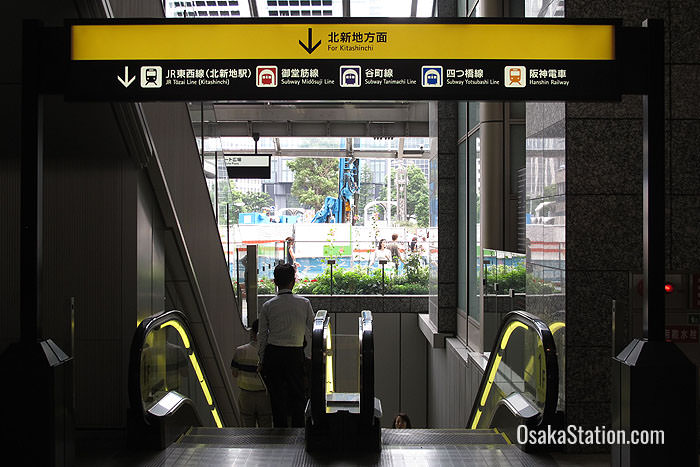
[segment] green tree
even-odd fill
[[[291,189],[291,194],[296,197],[303,206],[319,210],[322,206],[327,196],[337,196],[338,186],[338,160],[333,158],[300,158],[288,162],[288,166],[294,175],[294,179]]]
[[[428,227],[429,223],[429,193],[428,182],[422,170],[414,165],[409,165],[407,169],[407,213],[415,216],[419,227]]]
[[[271,206],[272,200],[271,196],[265,192],[251,192],[247,193],[241,193],[241,199],[247,211],[245,212],[254,212],[261,211],[263,208]]]
[[[429,193],[421,193],[416,202],[414,213],[417,223],[419,227],[429,227]]]
[[[231,223],[237,223],[239,214],[247,212],[260,212],[262,208],[271,206],[272,202],[272,198],[268,193],[262,192],[256,192],[244,193],[236,190],[234,180],[229,180],[230,193],[229,210],[229,215],[232,220]]]

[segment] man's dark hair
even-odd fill
[[[392,241],[394,241],[398,239],[398,234],[392,234]]]
[[[259,320],[257,319],[256,318],[252,324],[251,329],[254,334],[257,334],[258,332],[259,324]]]
[[[280,264],[275,267],[274,274],[274,282],[278,287],[282,287],[287,286],[293,283],[295,279],[295,271],[294,267],[290,264]]]

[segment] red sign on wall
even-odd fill
[[[682,343],[698,343],[698,326],[684,325],[667,325],[665,331],[665,339],[667,342]]]

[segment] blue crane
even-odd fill
[[[353,158],[339,158],[339,173],[338,198],[327,196],[322,207],[316,214],[311,222],[314,223],[338,223],[353,222],[353,216],[356,205],[355,198],[359,191],[360,184],[359,175],[359,159]]]

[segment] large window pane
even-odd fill
[[[351,15],[355,17],[408,17],[411,13],[411,0],[385,0],[381,1],[371,0],[351,0]]]
[[[480,239],[479,237],[480,227],[480,140],[479,131],[477,131],[468,138],[468,175],[469,219],[468,223],[469,227],[469,298],[468,313],[470,317],[478,321],[481,317],[480,309],[481,295],[481,278]]]
[[[480,122],[480,117],[479,102],[475,101],[469,101],[468,106],[468,124],[467,128],[470,130],[476,127]]]
[[[458,288],[458,300],[457,305],[459,309],[466,311],[468,307],[467,297],[468,293],[468,273],[469,266],[468,253],[470,241],[469,237],[468,209],[468,197],[467,199],[468,187],[467,169],[468,161],[467,156],[466,143],[462,142],[458,147],[458,203],[457,207],[458,217],[457,221],[458,229]]]

